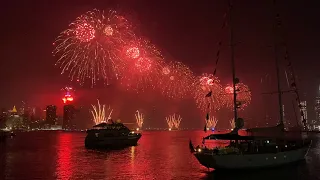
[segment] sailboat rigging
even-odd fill
[[[212,149],[206,147],[204,142],[202,147],[198,146],[194,149],[191,140],[189,144],[190,151],[202,165],[208,168],[221,169],[234,169],[257,168],[276,166],[303,160],[309,149],[312,142],[311,140],[295,139],[289,139],[284,136],[284,122],[282,100],[282,94],[280,82],[280,78],[278,54],[277,29],[276,22],[274,25],[274,40],[275,62],[278,83],[277,86],[278,101],[279,105],[280,119],[279,123],[276,127],[262,128],[253,128],[259,131],[262,129],[264,131],[270,131],[274,134],[274,130],[281,132],[281,136],[258,136],[254,135],[246,136],[240,136],[237,131],[243,127],[243,119],[238,118],[237,109],[239,105],[237,101],[237,92],[236,85],[239,81],[235,74],[234,52],[232,18],[232,13],[233,5],[231,0],[229,2],[229,23],[230,33],[231,55],[233,85],[234,105],[234,118],[236,127],[232,131],[231,133],[221,134],[212,134],[204,138],[203,141],[208,140],[228,140],[230,143],[226,146],[222,148],[220,147],[216,147]],[[252,128],[250,132],[255,132]]]

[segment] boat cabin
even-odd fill
[[[302,140],[279,138],[268,137],[246,136],[242,136],[237,134],[231,133],[225,134],[212,134],[204,138],[203,139],[203,143],[204,147],[200,149],[207,151],[212,151],[219,154],[242,153],[240,154],[265,153],[276,153],[278,152],[292,150],[300,148],[308,143]],[[213,149],[207,148],[205,144],[206,140],[221,141],[228,142],[220,146],[213,147]]]
[[[100,124],[93,126],[93,128],[89,130],[87,130],[88,135],[91,134],[95,134],[96,137],[97,135],[98,134],[103,134],[103,136],[108,137],[118,136],[127,135],[132,132],[130,130],[130,129],[126,127],[126,126],[121,123],[100,123]]]

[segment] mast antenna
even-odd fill
[[[233,102],[234,110],[233,108],[234,114],[234,120],[236,124],[238,118],[238,114],[237,109],[238,109],[237,96],[237,91],[236,84],[239,83],[239,79],[237,77],[236,79],[235,68],[234,51],[234,42],[233,25],[232,27],[233,21],[232,9],[233,7],[232,0],[229,0],[229,19],[230,37],[231,55],[232,70],[232,74],[233,90]],[[237,129],[236,127],[235,129]]]
[[[283,128],[284,126],[283,111],[282,94],[280,80],[279,60],[278,57],[278,42],[277,33],[278,21],[279,15],[276,10],[276,0],[273,1],[274,6],[274,10],[275,18],[276,18],[274,22],[273,28],[274,38],[274,46],[275,60],[276,70],[277,82],[278,100],[279,106],[280,124]]]

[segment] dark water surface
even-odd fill
[[[228,179],[246,180],[250,179],[261,180],[296,180],[294,179],[309,180],[320,179],[320,135],[314,135],[315,139],[312,147],[305,161],[300,163],[284,167],[262,170],[210,172],[199,164],[195,158],[190,153],[188,147],[190,137],[196,144],[200,144],[204,133],[200,131],[144,131],[138,146],[126,148],[122,150],[104,151],[88,150],[84,148],[84,141],[85,133],[55,132],[36,132],[20,133],[13,139],[8,140],[6,144],[0,144],[0,179],[30,180],[35,179],[113,179],[125,180],[138,179],[148,180],[155,179],[166,180],[175,179],[179,180],[188,179]]]

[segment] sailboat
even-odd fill
[[[312,141],[308,139],[298,138],[290,138],[285,136],[283,118],[282,95],[280,83],[279,64],[277,56],[277,44],[275,40],[275,54],[276,68],[278,84],[278,97],[279,103],[280,121],[278,125],[273,127],[267,127],[248,129],[250,135],[244,136],[239,135],[238,132],[244,125],[244,120],[238,117],[237,111],[239,104],[237,101],[237,94],[236,85],[239,81],[235,74],[234,54],[232,20],[232,5],[230,0],[229,7],[229,17],[231,52],[233,86],[234,104],[234,117],[236,126],[230,133],[222,134],[212,134],[204,138],[201,146],[194,147],[191,141],[189,143],[189,148],[191,152],[202,165],[208,168],[221,169],[239,169],[262,168],[282,165],[295,162],[304,159],[312,143]],[[210,149],[205,146],[205,142],[208,141],[225,141],[229,142],[227,146]],[[274,136],[269,135],[265,136],[259,134],[265,134],[270,131]],[[275,22],[275,31],[277,26]]]

